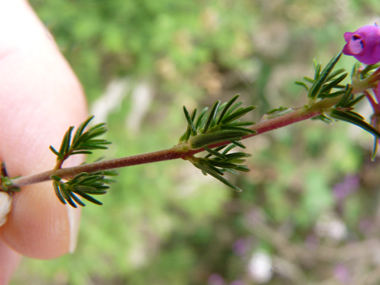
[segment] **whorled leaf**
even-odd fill
[[[111,176],[117,175],[117,171],[100,171],[93,173],[86,173],[84,172],[77,175],[73,178],[66,181],[63,181],[59,176],[55,175],[51,175],[52,180],[56,195],[63,204],[69,203],[71,206],[76,208],[78,203],[81,206],[85,206],[80,197],[87,200],[92,203],[99,205],[102,205],[102,203],[96,199],[91,196],[94,195],[99,195],[106,194],[109,187],[108,184],[115,182],[115,180],[106,177]]]
[[[92,151],[98,149],[107,149],[107,145],[111,143],[106,140],[97,138],[107,132],[107,130],[104,123],[98,124],[92,127],[85,131],[85,129],[94,117],[95,116],[91,116],[84,122],[79,126],[73,137],[72,136],[73,131],[75,127],[70,127],[65,134],[58,152],[53,146],[50,146],[50,150],[57,156],[57,168],[61,168],[60,167],[65,159],[72,155],[81,154],[92,154]]]
[[[240,107],[243,102],[235,102],[240,95],[237,95],[222,105],[220,101],[216,101],[209,113],[206,107],[197,118],[196,116],[197,112],[196,108],[190,116],[190,114],[187,109],[183,106],[184,113],[188,124],[186,132],[180,137],[180,143],[189,142],[191,148],[195,149],[219,142],[226,141],[236,141],[247,135],[253,134],[256,132],[248,128],[248,127],[254,124],[254,122],[240,122],[239,118],[256,108],[254,106],[246,107]]]
[[[344,69],[333,70],[341,56],[341,52],[339,54],[332,58],[323,70],[320,63],[314,61],[315,74],[313,79],[308,77],[303,77],[305,82],[298,81],[294,83],[305,88],[308,93],[307,96],[309,99],[309,106],[313,105],[316,101],[318,99],[322,100],[326,98],[333,98],[341,95],[345,93],[345,85],[341,83],[346,78],[348,74]]]
[[[330,61],[319,75],[319,72],[320,68],[316,68],[315,76],[315,80],[311,87],[310,88],[307,95],[310,100],[309,104],[312,105],[319,96],[323,87],[324,87],[330,74],[338,61],[340,58],[342,53],[339,53],[339,54],[330,60]]]
[[[329,116],[334,119],[345,121],[360,127],[366,131],[370,133],[378,139],[380,139],[380,134],[378,130],[377,130],[365,121],[363,117],[359,114],[355,113],[351,111],[344,111],[337,109],[332,109]]]
[[[209,147],[204,147],[208,154],[204,157],[200,157],[202,158],[192,156],[187,158],[194,166],[201,170],[204,175],[210,175],[229,187],[239,192],[243,191],[239,187],[228,181],[224,176],[225,172],[229,172],[234,174],[238,174],[240,172],[248,172],[249,170],[247,166],[242,164],[245,163],[245,158],[249,157],[252,155],[242,152],[238,152],[228,153],[237,145],[233,144],[228,146],[223,146],[213,149],[207,148]]]

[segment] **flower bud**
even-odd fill
[[[368,65],[378,63],[380,60],[380,27],[376,25],[366,25],[360,28],[353,33],[351,32],[347,32],[344,34],[344,38],[347,43],[342,50],[345,55],[351,55],[355,57],[360,62]]]

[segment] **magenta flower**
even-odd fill
[[[359,61],[363,63],[368,65],[378,63],[380,60],[380,27],[376,24],[372,25],[366,25],[360,28],[353,33],[351,32],[347,32],[344,34],[344,38],[347,43],[342,50],[345,55],[351,55],[355,57]]]

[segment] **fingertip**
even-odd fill
[[[8,246],[0,239],[0,284],[4,285],[9,283],[10,280],[14,272],[17,268],[21,260],[21,255],[12,249]]]
[[[68,252],[70,247],[70,226],[66,207],[57,200],[52,190],[50,183],[42,183],[37,185],[22,187],[22,193],[15,193],[13,200],[12,209],[8,216],[7,221],[0,229],[0,234],[4,241],[11,247],[18,252],[31,258],[46,259],[56,258]]]
[[[81,213],[81,208],[74,208],[71,206],[67,204],[66,206],[68,218],[69,228],[69,253],[74,253],[77,245],[77,241],[79,230],[80,221]]]
[[[51,169],[55,163],[55,156],[48,150],[49,145],[59,146],[63,135],[69,126],[76,126],[86,119],[87,114],[86,101],[80,83],[50,37],[48,37],[44,27],[30,8],[27,1],[9,1],[10,5],[3,3],[7,9],[0,9],[0,23],[5,23],[0,30],[0,60],[0,137],[4,138],[0,147],[0,157],[4,160],[9,176],[27,175],[39,173]],[[69,209],[59,201],[55,195],[51,182],[47,182],[23,187],[20,193],[14,195],[12,208],[7,221],[0,229],[0,235],[7,244],[20,253],[33,258],[47,259],[57,257],[75,249],[76,239],[79,224],[80,210]],[[72,165],[81,163],[83,158],[78,156]]]

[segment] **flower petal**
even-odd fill
[[[365,64],[374,64],[380,61],[380,28],[376,25],[365,25],[353,33],[347,32],[344,34],[344,38],[347,43],[342,50],[345,55],[352,55],[359,61]]]

